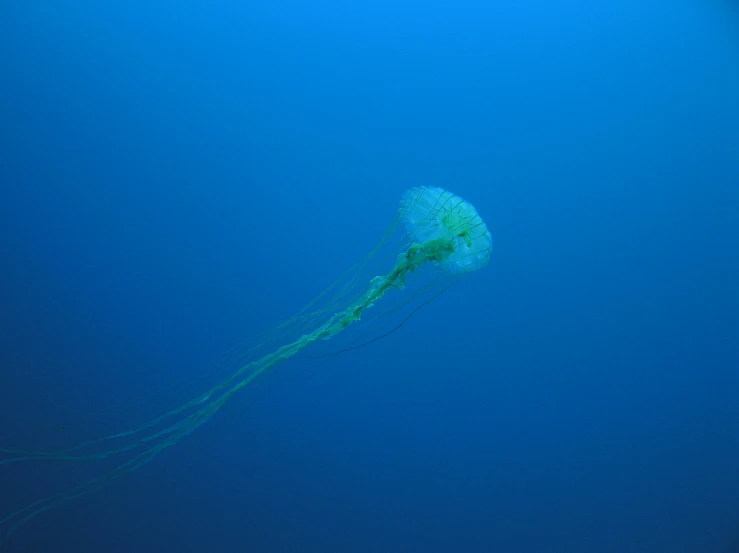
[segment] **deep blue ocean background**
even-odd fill
[[[472,202],[486,222],[495,242],[491,263],[428,304],[392,335],[301,372],[285,363],[288,378],[234,400],[235,405],[132,474],[88,497],[43,513],[16,531],[3,549],[15,552],[333,552],[668,553],[739,552],[739,6],[712,1],[524,2],[7,2],[0,9],[0,447],[53,448],[124,429],[191,397],[193,379],[239,368],[228,353],[244,338],[291,316],[373,247],[388,225],[406,188],[439,185]],[[32,462],[0,465],[0,516],[100,473],[94,463]]]

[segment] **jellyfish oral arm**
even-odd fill
[[[399,255],[394,268],[386,275],[373,278],[369,288],[358,301],[348,308],[332,317],[323,325],[311,333],[304,335],[295,341],[282,347],[261,360],[260,366],[254,370],[245,378],[220,397],[218,407],[226,402],[230,396],[279,363],[290,358],[317,340],[328,340],[359,319],[364,311],[382,298],[389,289],[403,287],[406,276],[423,265],[431,262],[444,263],[454,251],[455,245],[453,240],[442,238],[434,238],[422,244],[413,243],[405,253]]]

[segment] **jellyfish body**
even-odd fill
[[[402,221],[407,231],[405,245],[392,267],[386,274],[373,278],[362,292],[351,296],[357,286],[356,275],[351,273],[323,308],[311,311],[311,304],[281,326],[307,330],[297,338],[243,365],[210,389],[139,426],[122,432],[83,442],[63,450],[40,452],[0,449],[5,458],[0,460],[0,466],[34,460],[79,461],[110,458],[130,451],[131,457],[111,470],[63,492],[38,500],[0,518],[0,544],[28,521],[57,506],[99,490],[115,480],[148,463],[166,448],[174,445],[208,421],[239,392],[280,364],[319,340],[329,340],[359,320],[365,312],[379,301],[392,289],[402,289],[409,274],[426,265],[441,267],[443,273],[459,277],[488,264],[492,242],[486,226],[471,204],[440,188],[421,187],[411,189],[404,195],[390,232]],[[117,446],[105,446],[123,439],[130,439],[130,443]],[[438,286],[438,279],[427,286]],[[387,241],[388,232],[379,244]]]

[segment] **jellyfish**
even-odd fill
[[[432,267],[434,276],[410,294],[407,304],[424,293],[437,291],[413,310],[411,315],[446,289],[449,277],[452,283],[489,263],[492,245],[491,234],[473,206],[458,196],[438,187],[418,187],[408,190],[402,197],[399,208],[385,235],[365,259],[346,273],[325,292],[258,342],[256,351],[262,351],[287,329],[296,337],[241,365],[208,389],[138,426],[105,436],[83,441],[65,449],[49,451],[32,451],[1,448],[0,469],[11,464],[32,461],[88,461],[112,458],[128,452],[128,457],[109,470],[74,487],[32,502],[0,518],[0,545],[26,523],[53,508],[95,492],[150,462],[166,449],[175,445],[207,422],[243,390],[271,372],[282,363],[299,355],[312,344],[330,340],[350,327],[358,325],[367,312],[393,290],[404,291],[410,275],[425,267]],[[382,275],[376,276],[363,285],[359,282],[360,268],[382,247],[386,245],[402,221],[405,228],[394,265]],[[361,343],[347,347],[343,351],[360,347]]]

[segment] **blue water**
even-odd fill
[[[96,493],[40,514],[18,529],[2,547],[13,552],[377,552],[626,553],[739,552],[739,77],[739,9],[727,2],[627,0],[620,2],[273,2],[191,3],[5,2],[0,17],[0,448],[53,449],[136,425],[182,400],[240,365],[228,353],[244,339],[289,317],[369,251],[384,232],[406,188],[423,185],[444,187],[474,204],[494,237],[492,263],[442,294],[386,338],[313,366],[283,365],[289,380],[272,379],[138,470]],[[37,499],[78,484],[109,466],[86,462],[33,461],[0,465],[0,518]],[[390,314],[388,328],[403,320]]]

